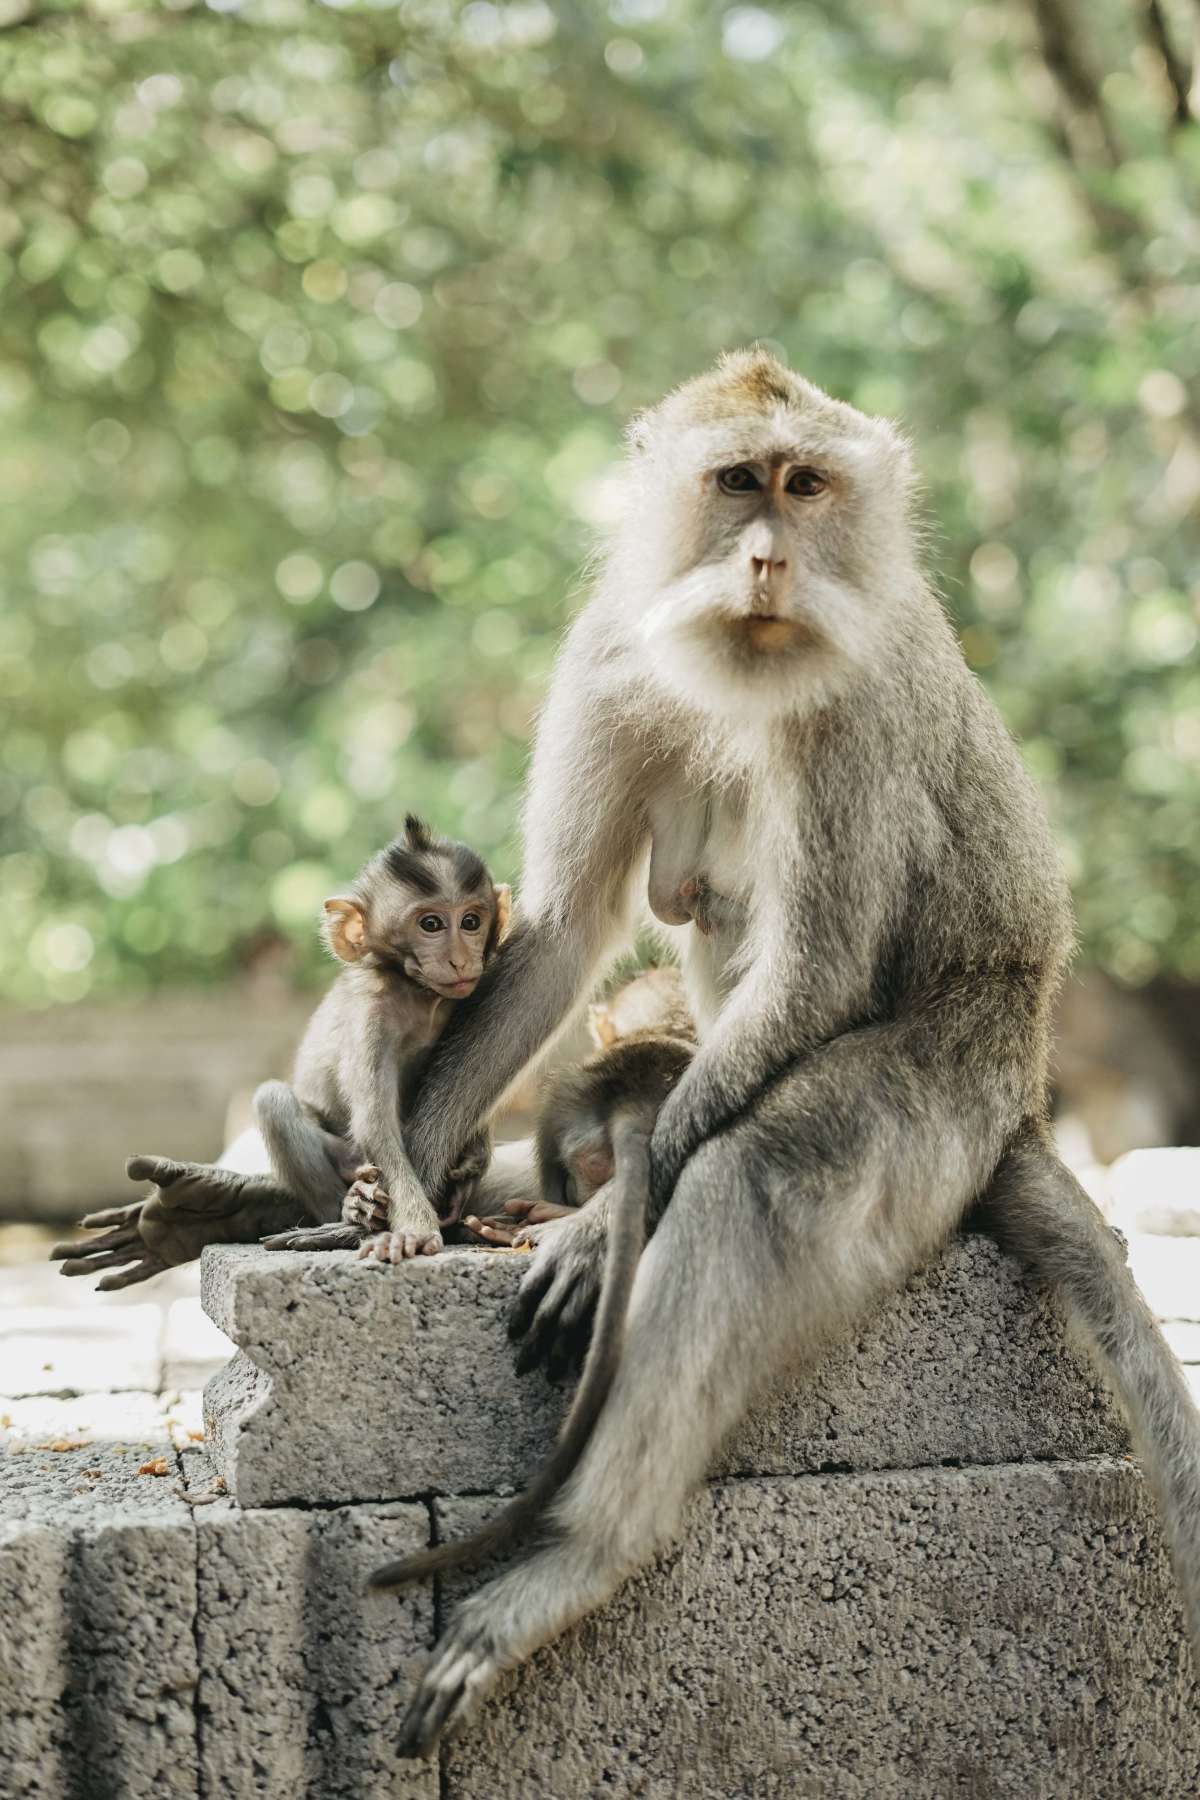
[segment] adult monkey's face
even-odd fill
[[[835,691],[840,682],[881,655],[889,635],[889,611],[901,606],[906,585],[919,580],[909,510],[912,476],[905,442],[891,425],[838,403],[761,351],[724,358],[715,370],[685,385],[633,425],[626,474],[626,505],[608,566],[623,612],[645,646],[652,678],[676,694],[709,712],[791,711]]]

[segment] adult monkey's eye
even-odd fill
[[[793,472],[786,484],[786,492],[804,498],[814,498],[826,491],[829,485],[827,478],[813,468],[801,468]]]
[[[467,932],[475,932],[479,930],[481,925],[481,920],[479,915],[475,913],[469,913],[464,915],[460,923],[461,929]]]
[[[421,931],[431,934],[439,932],[444,929],[443,920],[436,915],[423,915],[418,922]]]
[[[761,485],[759,480],[753,469],[746,465],[736,465],[730,468],[719,471],[717,478],[719,487],[726,493],[740,495],[757,491]]]

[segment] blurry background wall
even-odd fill
[[[230,1095],[283,1066],[305,986],[320,978],[316,908],[414,806],[515,874],[514,818],[530,727],[587,543],[610,515],[612,465],[626,417],[727,347],[763,338],[839,396],[908,422],[927,484],[931,556],[969,661],[996,698],[1044,788],[1076,892],[1086,981],[1065,1004],[1064,1097],[1099,1153],[1196,1134],[1195,984],[1200,976],[1200,696],[1196,503],[1200,490],[1200,129],[1191,121],[1193,7],[1185,0],[916,0],[720,8],[692,0],[352,4],[0,0],[0,975],[5,1215],[67,1211],[121,1189],[124,1151],[213,1152]]]

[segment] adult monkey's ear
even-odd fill
[[[356,962],[363,954],[365,935],[365,917],[361,906],[355,899],[345,896],[338,896],[325,899],[322,937],[327,947],[335,957],[344,962]]]
[[[498,884],[494,889],[495,912],[492,939],[492,948],[498,947],[508,935],[511,921],[512,899],[512,892],[510,884]]]

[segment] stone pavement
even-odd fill
[[[968,1244],[919,1279],[854,1345],[762,1408],[693,1506],[678,1547],[628,1583],[612,1603],[507,1679],[479,1722],[429,1766],[396,1759],[395,1732],[424,1651],[457,1588],[369,1598],[362,1578],[378,1562],[486,1514],[545,1444],[562,1400],[537,1382],[511,1383],[498,1317],[522,1259],[465,1254],[406,1271],[365,1270],[350,1259],[210,1252],[207,1297],[243,1347],[210,1388],[205,1441],[198,1387],[233,1347],[201,1313],[194,1268],[101,1301],[43,1264],[0,1271],[0,1711],[0,1800],[86,1800],[145,1795],[483,1799],[777,1795],[830,1800],[942,1800],[951,1794],[1101,1800],[1193,1800],[1200,1787],[1200,1699],[1155,1523],[1106,1398],[1062,1341],[1052,1314],[988,1245]],[[1135,1239],[1130,1256],[1148,1298],[1200,1378],[1200,1240]],[[218,1465],[227,1475],[248,1505],[220,1495]],[[306,1430],[316,1484],[293,1446]],[[311,1406],[323,1408],[327,1443],[311,1433]]]

